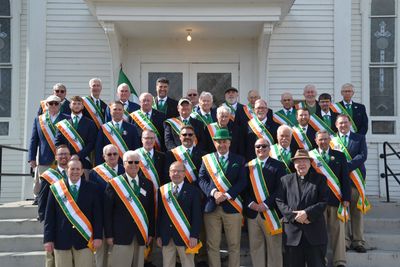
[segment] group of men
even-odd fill
[[[191,89],[178,101],[168,97],[169,81],[165,78],[159,78],[156,83],[157,96],[142,92],[138,104],[130,102],[130,90],[128,84],[119,84],[117,91],[117,100],[108,105],[99,98],[102,88],[101,79],[94,78],[89,81],[90,96],[66,98],[66,87],[60,83],[54,86],[52,95],[42,102],[34,122],[29,150],[29,163],[35,170],[34,193],[38,200],[39,220],[44,222],[44,244],[46,252],[46,266],[151,266],[155,244],[162,248],[163,266],[174,266],[178,260],[182,266],[221,266],[220,247],[223,230],[228,248],[228,267],[240,267],[240,242],[244,216],[248,228],[251,260],[255,266],[325,266],[328,235],[333,253],[332,266],[346,266],[346,249],[365,252],[365,242],[363,236],[363,215],[370,207],[365,195],[365,165],[367,150],[365,137],[368,127],[368,120],[364,106],[351,100],[355,91],[351,84],[344,84],[341,90],[343,101],[333,104],[330,94],[323,93],[317,98],[316,86],[308,85],[304,88],[304,101],[295,104],[291,93],[283,93],[281,97],[282,109],[274,114],[255,89],[248,92],[248,105],[238,103],[239,91],[232,87],[225,89],[225,102],[217,108],[213,104],[212,93]]]

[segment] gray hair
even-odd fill
[[[105,155],[107,150],[111,148],[115,148],[118,152],[118,149],[115,145],[111,144],[109,144],[103,147],[103,155]]]
[[[102,82],[100,78],[95,77],[95,78],[90,79],[89,82],[89,87],[91,84],[92,83],[96,81],[100,83],[101,85],[102,83]]]
[[[130,151],[125,152],[123,156],[123,160],[124,162],[127,161],[128,157],[132,157],[132,156],[139,160],[140,158],[139,154],[138,153],[138,152],[132,150],[128,150]]]
[[[217,117],[219,117],[222,113],[226,113],[230,114],[231,112],[229,108],[225,106],[221,106],[217,108]]]
[[[278,135],[284,131],[286,130],[290,132],[290,136],[292,136],[293,131],[292,128],[287,125],[283,124],[279,126],[277,130],[277,135]]]
[[[211,97],[212,102],[213,100],[213,96],[210,92],[204,91],[202,92],[201,93],[199,97],[199,99],[201,99],[205,97]]]

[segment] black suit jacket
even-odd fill
[[[244,136],[239,125],[231,121],[228,122],[227,128],[229,132],[232,139],[231,140],[231,144],[229,150],[231,152],[236,154],[245,155],[245,151],[244,142],[242,142],[243,136]],[[208,153],[216,152],[216,148],[215,147],[211,136],[207,128],[206,140],[207,138],[207,148],[204,148],[204,151]]]
[[[342,195],[342,201],[350,201],[350,193],[351,195],[350,186],[350,181],[348,168],[347,163],[345,156],[342,152],[335,150],[329,149],[330,160],[328,165],[335,174],[339,180],[341,186],[340,187]],[[339,202],[335,195],[333,194],[332,190],[328,189],[328,205],[333,206],[339,206]]]
[[[296,173],[288,174],[281,178],[281,185],[276,201],[278,207],[283,217],[283,227],[284,231],[283,240],[284,244],[288,246],[298,246],[303,235],[311,245],[327,245],[327,233],[324,215],[327,203],[327,189],[325,177],[315,172],[309,171],[305,178],[305,186],[304,191],[300,194]],[[308,216],[309,224],[301,224],[295,221],[295,215],[292,211],[305,210]]]
[[[124,204],[110,183],[106,186],[105,194],[104,207],[105,221],[104,225],[105,235],[106,238],[114,238],[114,244],[121,245],[128,245],[132,243],[134,237],[137,238],[139,245],[145,245],[144,240],[134,220]],[[153,237],[155,236],[154,191],[152,182],[141,175],[139,175],[139,182],[140,188],[146,192],[146,197],[141,192],[139,195],[139,199],[145,210],[149,221],[149,236]],[[129,183],[127,176],[123,174],[124,178]]]
[[[200,195],[198,189],[194,186],[186,182],[185,181],[177,198],[178,202],[182,209],[191,226],[190,231],[190,237],[199,239],[199,235],[201,227],[202,221],[202,215],[201,208]],[[162,241],[162,245],[167,246],[171,238],[172,238],[176,246],[186,246],[168,215],[161,197],[160,189],[158,192],[158,205],[157,228],[157,237],[160,237]]]
[[[332,131],[337,132],[338,130],[335,125],[336,119],[339,114],[334,112],[330,111],[331,115],[330,120],[331,118],[331,123],[330,128]],[[316,115],[322,120],[324,121],[324,119],[321,113],[321,109],[320,109],[314,114]]]
[[[312,146],[311,150],[318,147],[317,146],[315,140],[316,131],[315,130],[309,123],[306,131],[306,135],[308,138]],[[297,150],[300,146],[300,144],[298,144],[296,140],[294,140],[295,145],[297,148]],[[298,127],[301,127],[299,124]],[[295,139],[294,137],[292,138]]]
[[[108,183],[93,169],[89,172],[89,181],[90,181],[98,185],[99,189],[99,190],[101,193],[101,198],[103,198],[104,192],[106,187]],[[125,170],[122,164],[118,164],[118,170],[117,175],[120,175],[124,173],[125,171]]]
[[[352,160],[348,162],[348,166],[349,172],[350,172],[358,168],[359,168],[365,180],[366,178],[366,171],[365,164],[364,164],[367,159],[368,150],[366,144],[365,135],[358,134],[351,132],[349,136],[349,139],[347,149],[352,158]]]
[[[236,199],[245,189],[247,185],[247,180],[245,174],[244,158],[243,157],[233,153],[229,153],[228,160],[228,165],[227,170],[225,174],[226,178],[228,179],[232,186],[227,192],[232,198],[232,199]],[[212,189],[217,189],[210,175],[207,170],[203,160],[199,173],[199,178],[198,183],[200,188],[206,196],[205,210],[203,211],[206,213],[213,212],[217,205],[214,198],[211,194]],[[227,201],[220,204],[226,213],[235,213],[239,212]],[[219,154],[216,154],[217,159]]]
[[[266,162],[262,170],[264,178],[269,194],[269,197],[263,202],[271,209],[275,209],[279,214],[276,204],[275,199],[280,187],[280,180],[282,176],[286,175],[285,167],[283,163],[270,157],[269,157]],[[246,217],[253,219],[257,216],[258,212],[253,210],[248,207],[250,203],[254,202],[258,203],[255,196],[249,173],[250,171],[249,165],[246,168],[246,172],[248,179],[247,187],[245,193],[245,205],[244,210]],[[260,216],[264,216],[262,212]]]
[[[160,180],[160,185],[164,185],[165,183],[169,182],[169,175],[165,176],[166,160],[166,155],[165,153],[154,150],[153,151],[154,153],[152,158],[154,166],[155,167]],[[144,176],[143,172],[140,170],[139,169],[139,173]]]
[[[103,100],[99,99],[100,101],[100,105],[101,117],[102,117],[104,121],[105,119],[105,114],[107,107],[107,105]],[[91,120],[93,120],[93,119],[90,114],[85,107],[82,112],[85,117]],[[91,98],[92,98],[93,102],[94,101],[96,100],[91,97],[92,96],[87,96]]]
[[[166,103],[167,107],[165,115],[166,119],[176,117],[180,116],[179,115],[177,108],[178,104],[178,101],[172,98],[168,97],[167,98]],[[154,97],[154,102],[155,100],[157,107],[158,105],[158,96]]]
[[[359,134],[366,135],[366,134],[368,130],[368,117],[367,115],[365,106],[362,104],[354,102],[353,101],[351,106],[352,110],[352,114],[353,112],[352,118],[357,127],[358,131],[356,132]],[[345,105],[343,101],[339,103],[342,104],[344,108],[345,106]]]
[[[54,195],[50,190],[48,197],[44,226],[44,243],[49,242],[54,242],[55,249],[63,250],[67,250],[73,247],[78,250],[87,247],[87,242],[78,231],[70,222],[55,199]],[[98,187],[94,184],[81,179],[81,185],[80,185],[78,198],[76,202],[78,206],[88,219],[93,228],[93,235],[94,239],[102,239],[103,235],[103,212],[99,198]],[[66,183],[69,188],[68,180]]]
[[[165,122],[164,123],[164,131],[165,145],[167,150],[170,150],[182,144],[179,138],[179,134],[174,131],[169,123]],[[207,144],[205,136],[205,128],[204,124],[200,121],[191,117],[189,117],[188,121],[191,126],[193,126],[194,130],[197,140],[197,147],[198,145],[201,149],[205,149],[204,148]],[[177,118],[180,119],[180,117]]]

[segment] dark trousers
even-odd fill
[[[285,246],[284,260],[285,264],[284,265],[288,267],[305,267],[307,263],[307,267],[325,267],[325,259],[327,247],[326,245],[311,245],[303,235],[300,242],[298,246]]]

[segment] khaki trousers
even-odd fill
[[[186,248],[183,246],[177,246],[173,243],[175,242],[171,238],[167,246],[163,246],[162,249],[163,263],[163,267],[175,267],[176,265],[176,252],[179,252],[178,253],[182,267],[193,267],[195,266],[194,261],[194,254],[186,254],[185,251]]]
[[[114,244],[112,250],[110,258],[112,267],[144,267],[144,252],[145,246],[139,246],[136,238],[135,237],[130,245],[118,245]]]
[[[250,254],[252,262],[252,267],[283,267],[282,246],[282,234],[271,235],[266,231],[265,221],[259,213],[256,218],[252,219],[248,218],[248,230],[249,240]]]
[[[52,166],[50,165],[37,165],[36,169],[35,170],[33,185],[33,193],[35,196],[39,194],[41,188],[40,175],[49,168]]]
[[[53,251],[52,253],[46,251],[45,260],[45,267],[55,267],[55,262],[54,255]]]
[[[332,260],[333,266],[346,265],[346,255],[345,232],[345,223],[337,217],[337,211],[338,207],[328,205],[325,212],[325,218],[327,223],[329,239],[329,245],[333,252],[333,258]]]
[[[346,247],[350,248],[351,246],[355,247],[356,246],[364,246],[365,242],[363,234],[364,231],[363,216],[362,212],[357,208],[357,203],[359,196],[358,190],[353,186],[351,186],[351,190],[350,213],[350,220],[346,224]]]
[[[99,249],[97,249],[94,256],[95,256],[95,266],[98,267],[108,267],[108,254],[109,246],[107,243],[105,238],[103,238],[102,245]]]
[[[207,262],[207,257],[206,240],[206,235],[204,223],[204,219],[203,221],[199,235],[199,241],[201,241],[203,245],[199,250],[199,254],[195,254],[195,261],[196,263],[203,262],[201,261]]]
[[[78,250],[72,248],[69,250],[54,250],[55,264],[56,267],[83,267],[83,266],[87,267],[94,266],[94,256],[92,252],[89,248]]]
[[[221,206],[217,206],[216,210],[210,213],[204,213],[204,220],[207,238],[207,246],[209,262],[208,262],[210,267],[221,267],[220,252],[220,247],[222,232],[222,228],[223,226],[227,242],[229,258],[228,267],[240,267],[240,247],[241,229],[242,215],[239,213],[230,214],[224,212]]]

